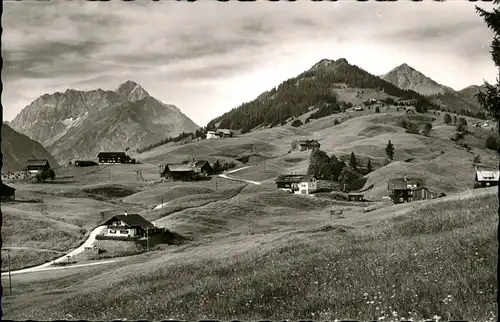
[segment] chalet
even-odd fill
[[[495,170],[493,171],[484,169],[480,169],[477,167],[475,167],[475,179],[474,188],[482,188],[492,186],[496,186],[498,185],[499,177],[499,170]]]
[[[275,180],[278,189],[291,192],[297,194],[309,194],[317,190],[317,178],[313,175],[281,175]]]
[[[76,167],[80,167],[95,166],[99,164],[93,161],[83,160],[76,160],[74,163],[74,164]]]
[[[144,237],[148,234],[154,234],[161,229],[138,214],[129,214],[125,212],[124,214],[120,215],[115,215],[107,220],[100,225],[103,226],[107,226],[105,236],[127,237]]]
[[[160,176],[168,179],[175,180],[190,181],[197,178],[198,174],[192,165],[188,164],[166,164]]]
[[[316,148],[320,148],[320,144],[318,141],[314,140],[300,140],[299,143],[299,147],[300,151],[302,151]]]
[[[15,191],[16,189],[7,185],[2,182],[1,185],[1,201],[14,201],[15,199]]]
[[[393,196],[393,200],[397,203],[406,202],[410,202],[420,197],[425,195],[427,198],[427,195],[422,192],[423,184],[423,180],[419,178],[407,178],[405,174],[404,178],[393,178],[388,180],[388,190],[392,191]],[[417,194],[415,195],[415,190],[418,190]]]
[[[208,161],[204,160],[200,160],[191,165],[192,169],[193,168],[196,173],[207,175],[210,175],[214,173],[214,169],[213,168]]]
[[[217,131],[220,137],[226,138],[227,137],[233,137],[233,132],[231,130],[227,129],[218,129]]]
[[[98,155],[99,163],[126,163],[130,162],[130,157],[124,152],[100,152]]]
[[[48,160],[44,159],[39,159],[41,160],[36,159],[32,159],[27,161],[25,170],[26,170],[32,173],[36,173],[44,171],[50,169],[50,165]]]
[[[356,193],[349,193],[348,196],[348,201],[364,201],[364,194]]]
[[[220,136],[218,132],[214,131],[207,131],[206,137],[207,139],[220,138]]]

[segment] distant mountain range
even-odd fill
[[[80,91],[69,89],[62,93],[47,94],[43,95],[24,108],[9,124],[15,129],[44,145],[56,159],[63,164],[76,159],[95,159],[99,151],[122,151],[127,148],[134,149],[153,143],[170,136],[175,136],[183,132],[193,132],[200,127],[180,111],[176,106],[165,104],[154,98],[138,84],[132,81],[128,81],[118,86],[115,91],[107,91],[100,89],[88,91]]]
[[[385,74],[379,77],[397,86],[402,89],[407,89],[415,91],[423,95],[430,96],[435,104],[442,107],[456,111],[467,110],[475,113],[479,111],[480,107],[474,96],[482,87],[473,85],[459,91],[457,91],[447,86],[440,84],[406,64],[402,64]]]
[[[25,135],[19,133],[14,130],[7,124],[3,122],[1,131],[2,139],[1,143],[2,159],[3,163],[1,173],[20,171],[25,167],[27,159],[46,159],[49,161],[51,168],[57,168],[58,164],[52,155],[39,143],[31,139]]]
[[[472,86],[458,92],[449,87],[440,84],[406,64],[402,64],[383,75],[376,76],[354,65],[349,64],[345,57],[337,60],[322,59],[305,72],[280,84],[279,86],[261,94],[253,101],[245,103],[214,119],[208,123],[209,129],[216,126],[226,127],[244,132],[264,126],[273,126],[286,123],[290,118],[297,117],[311,110],[311,108],[328,105],[336,100],[342,103],[360,104],[361,99],[415,99],[417,104],[430,108],[444,108],[456,112],[467,111],[475,113],[481,110],[474,96],[479,86]],[[348,93],[357,93],[356,98]]]

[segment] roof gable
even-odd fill
[[[118,215],[115,215],[110,218],[103,223],[104,225],[108,225],[114,220],[119,220],[125,222],[128,226],[133,227],[139,227],[145,229],[156,229],[157,227],[155,226],[150,222],[138,214],[122,214]]]
[[[47,159],[29,159],[31,160],[27,160],[26,165],[29,166],[45,166],[49,165],[49,163]]]
[[[489,170],[478,170],[480,169],[476,170],[476,180],[479,181],[498,181],[499,179],[499,171],[497,170],[493,171]]]
[[[275,182],[285,183],[287,182],[296,183],[303,182],[307,182],[311,181],[317,178],[313,175],[281,175],[276,178]]]
[[[193,168],[188,164],[167,164],[165,168],[165,170],[167,170],[171,172],[188,172],[193,171]]]

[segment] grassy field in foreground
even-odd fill
[[[353,318],[364,320],[373,319],[445,319],[496,320],[497,209],[498,203],[495,194],[484,197],[455,202],[445,201],[422,207],[407,214],[391,218],[374,226],[347,230],[336,229],[302,230],[289,235],[285,243],[278,243],[273,247],[258,247],[231,257],[213,256],[187,261],[171,261],[154,258],[155,265],[141,264],[141,269],[128,274],[125,279],[101,280],[103,288],[91,287],[77,287],[70,285],[61,289],[48,291],[31,305],[9,309],[15,298],[4,297],[4,313],[7,318],[24,319],[161,319],[299,319],[326,320]],[[111,278],[108,273],[93,278]],[[56,296],[63,291],[65,296]]]

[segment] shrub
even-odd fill
[[[496,150],[494,151],[498,150],[498,143],[497,138],[491,135],[486,139],[485,146],[487,149]]]
[[[296,127],[298,127],[304,124],[298,119],[294,120],[291,124],[291,126]],[[282,125],[284,125],[283,123]]]
[[[375,108],[375,113],[380,113],[380,110],[378,106]]]
[[[337,125],[341,122],[337,119],[334,120],[334,125]]]

